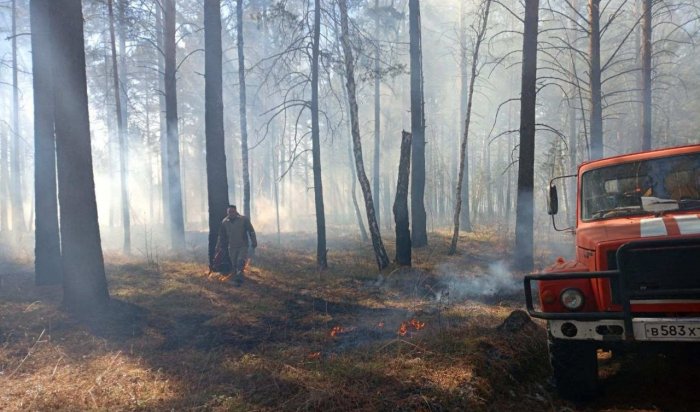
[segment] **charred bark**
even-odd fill
[[[169,224],[171,245],[174,250],[183,250],[185,246],[184,214],[182,192],[180,165],[176,77],[176,9],[175,0],[164,0],[163,4],[164,26],[164,43],[165,59],[164,76],[167,138],[167,158],[170,226]]]
[[[317,265],[319,270],[325,270],[328,266],[327,258],[326,239],[325,214],[321,168],[320,137],[319,114],[319,67],[320,45],[321,17],[321,7],[320,0],[315,0],[314,5],[314,14],[311,71],[311,91],[312,95],[311,99],[312,139],[312,161],[317,233]]]
[[[51,68],[53,60],[51,56],[53,36],[50,32],[50,0],[31,0],[30,5],[34,108],[35,188],[35,210],[42,212],[35,214],[35,281],[36,285],[60,284],[63,276],[62,271],[58,216],[56,177],[56,151],[54,129],[53,85]]]
[[[209,265],[213,263],[219,228],[228,204],[228,186],[226,166],[223,91],[221,21],[221,0],[204,0],[205,57],[205,118],[206,164],[208,200],[208,222],[209,228],[208,247]]]
[[[525,0],[525,13],[523,43],[523,53],[521,99],[519,159],[516,216],[515,263],[520,270],[531,270],[533,266],[534,247],[533,242],[533,213],[534,165],[536,118],[537,46],[538,28],[539,0]]]
[[[422,61],[421,25],[419,0],[409,0],[410,50],[411,98],[412,167],[411,172],[411,205],[412,243],[415,248],[428,245],[427,232],[427,217],[424,203],[425,185],[425,128]]]
[[[63,302],[67,310],[84,312],[104,308],[109,299],[100,238],[94,184],[87,92],[82,9],[80,0],[67,0],[60,2],[51,1],[52,29],[54,50],[53,79],[55,87],[54,100],[54,109],[60,213],[60,234],[62,246],[64,275],[63,282],[64,295]]]
[[[351,46],[349,38],[349,27],[346,0],[339,0],[341,27],[341,41],[344,53],[346,84],[348,95],[351,118],[351,129],[353,140],[353,147],[355,162],[358,178],[362,191],[364,197],[369,229],[375,254],[375,258],[380,271],[389,265],[389,259],[382,241],[378,224],[376,217],[375,205],[373,201],[370,183],[365,172],[362,151],[357,100],[356,97],[356,88],[354,76],[354,60]]]
[[[411,265],[412,256],[408,204],[408,195],[410,170],[411,140],[412,137],[410,133],[403,131],[402,136],[398,174],[397,189],[393,209],[395,222],[396,248],[396,262],[401,265]]]

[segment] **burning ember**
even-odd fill
[[[384,328],[385,324],[383,321],[380,321],[377,325],[378,328]]]
[[[321,355],[321,354],[320,350],[319,352],[314,352],[310,353],[307,355],[307,359],[312,360],[320,359]]]
[[[404,336],[408,333],[410,329],[414,329],[416,331],[423,329],[425,327],[425,323],[418,320],[414,318],[409,321],[402,322],[397,332],[400,336]]]
[[[332,328],[330,332],[330,336],[333,337],[337,336],[339,334],[344,332],[344,329],[340,326],[336,326]]]

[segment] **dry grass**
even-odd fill
[[[304,235],[286,237],[281,247],[262,243],[247,279],[240,289],[207,276],[202,262],[168,260],[157,262],[114,256],[107,257],[112,307],[108,315],[72,317],[60,310],[60,287],[34,288],[29,272],[7,276],[0,291],[0,410],[62,410],[89,409],[118,410],[494,410],[539,410],[551,408],[551,399],[543,385],[547,376],[543,329],[531,323],[515,334],[496,329],[519,303],[514,298],[438,301],[434,292],[442,287],[439,272],[458,268],[466,273],[483,273],[489,263],[503,256],[506,248],[493,233],[480,233],[464,237],[465,253],[447,260],[444,254],[450,238],[442,233],[433,236],[430,247],[417,251],[413,270],[392,267],[379,276],[369,246],[350,239],[333,239],[328,272],[316,273],[313,238]],[[426,325],[419,330],[411,326],[403,337],[398,332],[402,323],[415,318]]]

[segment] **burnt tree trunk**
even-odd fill
[[[30,0],[30,7],[34,108],[35,188],[35,210],[42,212],[35,214],[35,281],[36,285],[60,284],[62,280],[62,272],[58,217],[56,177],[56,150],[54,132],[53,86],[51,69],[53,61],[51,54],[53,37],[50,31],[50,0]]]
[[[601,73],[600,40],[600,0],[589,0],[589,14],[590,30],[589,34],[590,84],[591,91],[590,114],[590,131],[591,159],[598,159],[603,157],[603,131],[602,108]]]
[[[349,102],[351,119],[351,131],[353,139],[353,144],[355,163],[359,182],[361,187],[365,202],[366,213],[376,261],[380,271],[389,265],[389,259],[382,241],[378,224],[376,217],[375,205],[373,201],[370,183],[365,172],[362,151],[357,100],[356,97],[356,88],[354,76],[354,63],[352,50],[349,38],[349,27],[346,0],[340,0],[339,2],[341,25],[341,41],[344,53],[346,84]]]
[[[467,31],[466,14],[463,9],[464,2],[460,2],[460,121],[460,136],[465,136],[465,130],[468,96],[468,70],[467,47]],[[459,180],[459,174],[465,174],[462,178],[462,189],[460,192],[460,200],[462,205],[460,213],[460,229],[466,232],[472,232],[472,226],[470,217],[469,176],[469,146],[467,142],[463,149],[464,153],[464,158],[458,167],[458,176],[457,180]],[[461,154],[462,148],[461,142],[459,146]],[[456,203],[459,200],[455,199]]]
[[[410,170],[411,140],[412,137],[410,133],[403,131],[402,136],[398,174],[397,189],[393,209],[395,223],[396,247],[396,254],[395,259],[398,264],[411,266],[412,255],[408,205],[408,195]]]
[[[239,108],[240,112],[241,141],[243,189],[244,201],[244,215],[250,217],[251,190],[250,185],[248,146],[247,116],[246,107],[246,88],[245,69],[244,48],[243,25],[243,0],[237,0],[236,12],[237,14],[237,44],[238,58],[239,96],[240,104]]]
[[[313,39],[312,46],[311,77],[311,88],[312,150],[312,161],[317,232],[317,264],[319,271],[328,268],[326,242],[325,211],[324,205],[321,166],[319,112],[319,66],[320,44],[321,18],[321,7],[320,0],[315,0],[314,5]]]
[[[412,243],[415,248],[428,245],[427,232],[427,217],[424,203],[425,183],[425,129],[422,62],[421,25],[419,0],[409,0],[410,52],[411,96],[412,165],[411,172],[411,205]]]
[[[116,47],[114,17],[112,0],[108,0],[107,5],[108,6],[110,42],[111,46],[111,57],[113,84],[115,93],[115,111],[117,123],[119,147],[120,169],[120,181],[123,234],[123,252],[129,255],[131,247],[131,241],[130,218],[127,173],[127,157],[128,145],[124,121],[126,117],[124,111],[122,99],[123,98],[119,67],[117,61],[117,51]],[[122,10],[119,15],[123,15]],[[120,51],[124,52],[123,47]]]
[[[642,139],[642,150],[645,151],[651,150],[652,146],[652,8],[653,0],[643,0],[642,38]]]
[[[522,74],[519,161],[517,191],[515,251],[516,266],[521,270],[531,270],[533,266],[534,247],[533,242],[533,207],[535,136],[536,126],[537,47],[539,0],[525,0],[525,13],[523,43],[523,55]]]
[[[17,13],[16,0],[12,0],[12,33],[11,37],[12,49],[12,87],[13,93],[12,108],[12,129],[11,182],[12,216],[12,223],[13,231],[18,232],[27,230],[24,218],[24,214],[22,194],[22,158],[21,154],[22,150],[19,117],[19,99],[18,76],[17,45]]]
[[[466,110],[462,141],[461,140],[459,171],[455,197],[456,202],[453,219],[453,234],[449,251],[451,255],[456,253],[457,243],[459,237],[460,221],[462,205],[462,195],[466,161],[468,140],[474,89],[475,82],[478,75],[479,67],[479,50],[485,36],[489,15],[491,0],[484,0],[483,5],[483,12],[479,16],[479,26],[474,43],[474,50],[472,55],[471,74],[469,84]],[[485,150],[487,156],[489,151]]]
[[[381,143],[380,145],[381,109],[380,78],[380,58],[379,35],[379,26],[380,22],[379,15],[379,0],[375,0],[374,7],[375,16],[374,21],[375,25],[374,30],[374,39],[375,43],[374,54],[374,127],[373,180],[374,209],[376,214],[377,223],[379,226],[381,221],[380,216],[380,157]]]
[[[159,90],[158,94],[159,112],[159,132],[160,154],[161,186],[162,220],[165,232],[169,233],[170,219],[169,206],[170,208],[168,185],[168,162],[167,129],[165,99],[165,87],[164,76],[159,73],[164,73],[165,68],[163,48],[164,48],[164,32],[162,18],[162,8],[157,6],[155,11],[156,19],[156,39],[158,59],[158,76]]]
[[[169,223],[171,245],[174,250],[183,250],[185,246],[185,235],[180,163],[178,123],[177,102],[176,73],[176,9],[175,0],[163,0],[164,24],[164,44],[165,60],[164,75],[166,118],[168,182],[170,225]]]
[[[109,299],[100,238],[94,184],[87,92],[82,9],[80,0],[66,0],[59,3],[51,1],[52,30],[54,47],[53,78],[55,87],[54,100],[54,109],[60,213],[60,233],[62,246],[64,275],[63,282],[64,295],[63,302],[68,310],[84,312],[104,308]]]
[[[221,21],[221,0],[204,0],[205,56],[205,118],[206,164],[208,200],[208,222],[209,228],[208,247],[209,265],[213,263],[219,228],[228,204],[228,187],[226,165],[225,145],[223,91]]]

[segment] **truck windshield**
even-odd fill
[[[633,162],[592,170],[583,174],[581,185],[581,219],[586,221],[617,217],[657,213],[672,210],[700,210],[700,152],[691,154]]]

